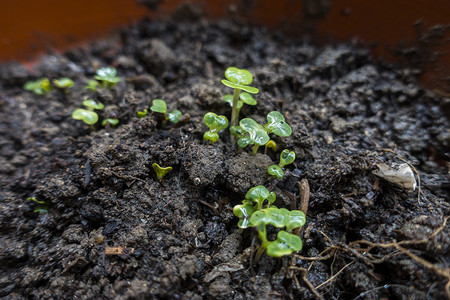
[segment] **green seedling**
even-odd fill
[[[240,219],[238,223],[239,228],[244,229],[248,227],[250,218],[253,213],[264,208],[269,208],[276,199],[276,194],[273,192],[269,192],[266,187],[260,185],[252,188],[246,193],[245,198],[242,202],[242,205],[236,205],[233,210],[233,213]]]
[[[244,92],[240,92],[238,102],[236,108],[236,119],[239,120],[239,115],[240,111],[243,106],[244,103],[248,105],[253,105],[251,106],[257,105],[257,102],[251,94]],[[226,102],[233,108],[233,95],[229,94],[225,95],[222,99]]]
[[[96,90],[99,84],[96,80],[89,80],[84,88],[84,89],[88,89],[94,91]]]
[[[148,112],[148,111],[149,110],[145,109],[142,111],[138,111],[137,113],[137,117],[139,118],[143,118],[147,116]]]
[[[101,124],[103,125],[101,126],[106,126],[108,124],[112,125],[110,126],[115,126],[119,123],[119,119],[115,118],[107,118],[103,120]]]
[[[226,79],[222,79],[221,81],[225,86],[235,89],[232,98],[232,112],[230,124],[232,126],[238,126],[238,107],[239,99],[243,101],[240,96],[241,90],[252,94],[256,94],[260,91],[257,88],[249,86],[253,82],[253,77],[251,73],[247,70],[243,69],[239,69],[235,67],[230,67],[226,69],[225,74]],[[234,136],[232,136],[233,145],[234,143]]]
[[[204,140],[209,141],[213,143],[217,142],[219,138],[219,132],[220,132],[228,127],[228,121],[226,117],[224,116],[219,116],[214,113],[210,112],[208,112],[204,117],[204,123],[208,126],[210,130],[206,132],[205,132],[203,136]]]
[[[269,166],[268,171],[269,174],[275,176],[279,179],[281,179],[284,177],[284,173],[283,169],[285,165],[292,164],[295,159],[295,153],[286,149],[284,150],[283,150],[280,156],[280,161],[278,165],[273,165]]]
[[[286,137],[292,135],[292,130],[290,126],[286,123],[284,118],[281,113],[276,111],[272,111],[267,115],[267,119],[268,123],[263,126],[258,123],[250,118],[244,118],[238,123],[244,134],[240,135],[237,143],[240,148],[244,148],[248,145],[254,145],[252,151],[253,154],[256,154],[259,147],[266,144],[270,141],[269,134],[272,133],[278,136],[282,137]]]
[[[164,119],[162,125],[164,126],[167,120],[175,124],[179,122],[180,117],[182,116],[182,112],[178,110],[175,110],[170,113],[167,113],[167,106],[165,101],[160,99],[154,99],[152,102],[152,107],[151,105],[150,110],[154,112],[163,114],[164,115]]]
[[[171,168],[170,166],[165,168],[161,167],[156,163],[153,163],[152,166],[154,170],[155,171],[157,176],[157,180],[161,180],[168,172],[172,170],[172,166]]]
[[[74,86],[74,82],[69,78],[59,78],[61,79],[57,79],[53,80],[53,84],[59,89],[65,92],[66,93],[68,93],[69,89],[73,87]]]
[[[29,81],[24,84],[23,88],[28,91],[30,91],[38,95],[42,95],[50,91],[52,88],[51,84],[48,78],[41,78],[35,81]]]
[[[257,262],[266,249],[268,255],[274,257],[279,257],[289,255],[295,251],[300,251],[302,248],[302,241],[300,237],[292,233],[293,230],[302,226],[305,224],[306,220],[304,213],[297,210],[290,211],[284,208],[270,207],[259,211],[255,211],[251,216],[249,222],[249,226],[256,227],[261,244],[255,256],[255,260]],[[277,228],[286,228],[278,232],[276,241],[268,241],[266,225],[271,225]]]
[[[83,105],[88,108],[87,109],[81,108],[76,109],[72,114],[72,118],[77,120],[81,120],[83,121],[87,124],[92,126],[93,124],[97,123],[98,119],[98,114],[93,110],[100,110],[104,108],[104,105],[100,102],[90,99],[88,99],[83,101]]]
[[[116,77],[117,72],[115,68],[111,67],[105,67],[97,70],[96,74],[94,78],[99,81],[101,86],[104,87],[111,88],[115,86],[121,80],[120,77]]]
[[[48,211],[48,205],[44,202],[46,201],[38,200],[34,197],[30,197],[26,199],[29,201],[32,201],[38,204],[35,208],[34,206],[33,212],[43,213],[47,213]]]

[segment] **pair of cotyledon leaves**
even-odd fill
[[[267,116],[267,120],[268,122],[265,126],[261,125],[254,120],[250,118],[246,118],[242,119],[239,123],[240,127],[249,134],[241,137],[238,141],[238,146],[243,148],[250,144],[264,145],[270,140],[269,133],[272,133],[278,136],[282,137],[286,137],[292,135],[292,130],[290,126],[285,122],[285,119],[282,114],[276,111],[272,111]]]
[[[165,101],[160,99],[155,99],[152,101],[152,105],[150,108],[151,111],[164,114],[165,118],[171,122],[175,124],[179,122],[180,117],[182,116],[182,112],[178,110],[175,110],[169,113],[167,113],[167,106]]]
[[[286,149],[284,150],[283,150],[280,156],[280,163],[277,165],[273,165],[269,166],[268,171],[269,174],[275,176],[279,179],[282,179],[284,176],[283,166],[293,163],[295,159],[295,152]]]

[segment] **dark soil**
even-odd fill
[[[446,100],[418,86],[417,71],[375,61],[364,48],[349,44],[316,47],[304,40],[289,39],[279,33],[228,22],[183,24],[179,22],[157,23],[145,21],[123,31],[119,38],[99,41],[86,48],[78,48],[61,55],[47,55],[31,70],[16,62],[0,66],[0,225],[0,296],[9,299],[312,299],[445,299],[450,275],[450,228],[445,219],[448,214],[450,125],[439,108]],[[267,112],[276,110],[285,115],[294,132],[291,137],[276,140],[280,150],[252,156],[248,148],[238,155],[230,146],[228,132],[222,133],[219,142],[211,146],[201,138],[204,132],[203,115],[209,111],[230,116],[230,109],[220,98],[230,90],[219,82],[228,66],[247,68],[254,74],[254,86],[260,89],[257,107],[243,107],[240,117],[251,117],[264,124]],[[306,225],[302,232],[304,248],[298,255],[277,259],[264,255],[258,263],[251,264],[254,231],[248,229],[240,234],[231,207],[240,203],[248,189],[259,184],[269,185],[277,195],[276,206],[296,209],[299,205],[299,183],[300,179],[307,179],[310,189],[310,199]],[[115,129],[96,126],[95,130],[70,116],[86,97],[105,103],[101,119],[115,113],[121,121]],[[374,175],[380,162],[393,167],[406,162],[414,166],[420,176],[421,191],[403,188]],[[22,84],[40,77],[71,77],[76,85],[67,95],[55,89],[42,97],[23,91]],[[156,114],[138,119],[135,112],[149,107],[154,98],[166,99],[170,110],[180,109],[184,114],[179,124],[162,126]],[[122,80],[115,88],[92,91],[82,89],[98,67],[115,66]],[[279,151],[286,148],[296,152],[296,162],[286,167],[286,179],[275,184],[267,173],[267,167],[278,160]],[[156,180],[152,165],[156,163],[174,168],[160,183]],[[35,197],[48,205],[48,213],[33,213],[36,204],[27,197]],[[110,254],[109,247],[122,247],[119,254]]]

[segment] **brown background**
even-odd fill
[[[315,42],[320,43],[347,41],[356,37],[370,47],[375,56],[422,68],[426,71],[421,77],[422,84],[446,94],[450,93],[450,0],[412,0],[408,1],[392,0],[363,1],[359,0],[273,0],[219,1],[193,0],[189,2],[198,4],[208,18],[238,18],[273,27],[280,27],[294,34],[308,34]],[[163,0],[154,10],[139,4],[134,0],[83,0],[71,1],[49,0],[0,0],[0,62],[15,59],[31,61],[43,52],[52,49],[62,50],[112,32],[119,27],[133,23],[147,16],[159,19],[168,18],[185,0]],[[140,1],[150,3],[158,2],[154,0]]]

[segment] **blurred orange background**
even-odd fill
[[[237,18],[256,24],[263,24],[270,27],[277,27],[296,35],[307,34],[315,43],[345,42],[355,38],[369,47],[375,56],[415,67],[421,67],[424,71],[420,79],[425,86],[445,94],[450,94],[450,1],[446,0],[384,0],[372,1],[350,0],[242,0],[222,1],[190,0],[202,9],[206,18]],[[0,61],[16,60],[31,61],[49,49],[62,51],[85,42],[111,33],[119,28],[136,22],[146,17],[162,20],[166,19],[186,1],[180,0],[85,0],[69,1],[47,0],[0,0]],[[149,8],[150,4],[154,4],[153,8]]]

